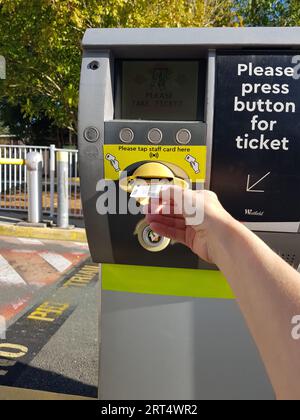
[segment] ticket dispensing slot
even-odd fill
[[[131,197],[135,198],[140,205],[145,206],[149,203],[150,198],[158,198],[162,187],[166,185],[175,185],[185,189],[189,187],[189,182],[187,174],[180,168],[175,165],[169,164],[165,162],[150,162],[143,163],[131,172],[129,167],[130,176],[127,171],[120,175],[119,185],[121,189],[129,193]],[[152,231],[145,218],[137,223],[134,233],[137,237],[140,244],[144,249],[150,252],[159,252],[164,250],[171,243],[170,239],[159,235]]]
[[[147,162],[142,164],[138,168],[133,171],[132,175],[128,176],[128,172],[125,172],[125,176],[121,176],[120,179],[119,184],[121,188],[129,193],[133,192],[134,187],[143,186],[150,185],[148,186],[163,185],[176,185],[182,188],[186,188],[189,186],[188,179],[187,175],[179,168],[175,169],[175,165],[169,165],[163,162]],[[181,173],[181,177],[176,176],[175,171]],[[146,201],[141,204],[146,204]],[[137,198],[141,198],[138,195]]]

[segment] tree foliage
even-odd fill
[[[78,81],[80,65],[80,42],[85,27],[95,25],[99,22],[99,16],[93,23],[93,17],[97,10],[99,2],[94,2],[92,13],[88,7],[81,7],[82,2],[75,0],[70,1],[62,0],[0,0],[1,37],[0,42],[0,51],[7,59],[7,77],[2,94],[13,105],[20,105],[22,112],[28,117],[35,117],[44,116],[49,118],[55,125],[75,130],[77,100],[78,94]]]
[[[245,26],[286,26],[288,17],[290,13],[291,1],[289,0],[236,0],[235,4],[237,12],[242,16],[242,21]]]
[[[300,26],[300,1],[298,0],[289,0],[288,3],[288,8],[287,12],[285,16],[286,24],[288,26]]]
[[[236,25],[235,13],[232,7],[233,3],[232,0],[140,0],[116,0],[103,1],[103,10],[102,23],[103,27],[189,27],[232,26]]]
[[[12,106],[7,104],[4,100],[0,104],[0,134],[13,134],[24,141],[25,143],[32,144],[49,144],[53,143],[53,127],[45,116],[31,117],[24,115],[19,105]],[[57,143],[61,145],[61,142]]]
[[[5,98],[5,103],[23,116],[29,124],[34,124],[38,121],[47,121],[55,127],[76,131],[77,112],[81,54],[80,45],[85,29],[91,27],[195,27],[257,25],[291,25],[300,23],[300,0],[0,0],[0,54],[5,56],[7,61],[7,80],[0,85],[0,97]]]
[[[9,134],[9,127],[6,126],[3,121],[0,120],[0,135],[5,135]]]
[[[79,77],[80,71],[80,43],[86,27],[108,27],[197,26],[230,25],[235,24],[231,7],[231,0],[198,0],[194,1],[178,0],[132,0],[108,0],[104,1],[90,0],[0,0],[0,14],[1,28],[0,51],[7,59],[7,77],[2,94],[10,105],[19,106],[26,118],[48,118],[58,127],[76,131]]]

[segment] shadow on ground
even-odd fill
[[[10,386],[20,388],[31,389],[35,390],[66,394],[82,396],[84,397],[97,398],[97,388],[93,386],[85,384],[59,374],[33,367],[27,366],[19,362],[14,367],[14,372],[16,375],[16,371],[20,372],[20,376],[16,379],[10,378],[9,373],[0,379],[0,385]]]

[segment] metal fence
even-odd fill
[[[42,154],[43,158],[43,213],[53,218],[57,213],[57,194],[56,153],[63,149],[56,149],[53,144],[49,147],[37,146],[0,145],[0,158],[26,159],[27,153],[32,152],[38,152]],[[27,211],[28,207],[28,200],[26,178],[26,167],[6,164],[0,166],[0,210]],[[71,217],[82,217],[82,209],[81,204],[78,165],[78,150],[64,149],[68,154],[69,176],[69,209]]]

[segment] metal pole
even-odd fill
[[[55,182],[55,145],[51,143],[50,148],[50,195],[50,216],[52,219],[53,221],[54,213],[54,202]]]
[[[58,203],[57,226],[61,228],[69,228],[69,206],[68,183],[68,152],[64,151],[57,151],[57,181]]]
[[[42,178],[43,162],[43,158],[41,154],[37,152],[31,152],[27,154],[26,159],[27,182],[28,192],[28,223],[40,223],[42,220]]]

